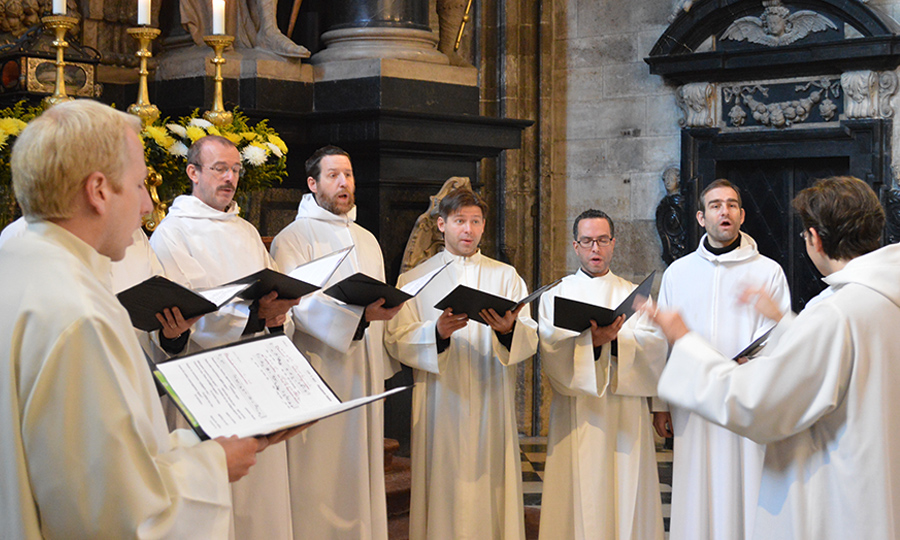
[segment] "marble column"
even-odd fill
[[[440,64],[449,64],[447,57],[437,51],[438,37],[429,28],[429,0],[333,0],[329,7],[329,28],[320,38],[326,47],[311,58],[313,64],[339,61],[369,59],[398,59]]]

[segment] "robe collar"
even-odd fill
[[[225,221],[239,218],[240,209],[235,200],[231,202],[224,212],[211,207],[198,198],[192,195],[183,195],[176,197],[168,215],[190,218],[220,220]]]
[[[892,244],[869,253],[855,258],[850,261],[840,270],[824,277],[823,281],[833,288],[837,288],[849,283],[855,283],[869,288],[883,295],[896,305],[900,307],[900,280],[897,275],[900,270],[900,244]]]
[[[575,276],[582,279],[608,281],[615,277],[611,270],[608,270],[604,275],[600,276],[593,276],[586,272],[583,267],[579,267],[577,271],[575,272]]]
[[[357,214],[357,207],[355,206],[345,214],[337,215],[319,206],[312,193],[303,194],[298,210],[297,219],[314,219],[319,221],[323,221],[339,223],[349,226],[350,223],[355,222]]]
[[[701,239],[699,245],[696,251],[701,257],[712,262],[723,263],[733,263],[742,262],[758,255],[758,251],[757,244],[754,239],[747,234],[741,231],[741,235],[740,246],[736,249],[720,255],[716,255],[710,252],[704,245],[707,238],[705,233]]]
[[[476,253],[468,257],[454,255],[445,250],[440,251],[443,263],[452,262],[462,265],[477,265],[481,263],[483,256],[479,248]]]
[[[104,285],[105,289],[112,290],[111,275],[111,259],[99,253],[91,246],[64,228],[49,221],[39,220],[28,223],[27,230],[40,236],[45,240],[60,247],[75,257],[85,265],[93,276]]]

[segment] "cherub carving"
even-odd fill
[[[747,41],[771,47],[788,45],[807,37],[810,33],[825,31],[829,29],[837,30],[837,26],[831,20],[820,14],[813,11],[803,10],[792,13],[784,6],[780,0],[764,0],[765,12],[759,17],[745,17],[735,20],[721,35],[721,40]]]
[[[462,187],[471,188],[471,183],[468,177],[450,177],[435,196],[430,197],[429,209],[418,217],[408,240],[402,260],[400,274],[408,271],[437,253],[444,244],[442,233],[438,230],[436,222],[438,215],[438,206],[443,197],[453,190]]]

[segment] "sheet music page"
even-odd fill
[[[416,296],[434,277],[446,268],[451,263],[445,263],[444,265],[414,280],[409,282],[399,289],[412,296]]]
[[[299,266],[287,274],[291,277],[319,287],[323,287],[346,257],[354,246],[349,246]]]
[[[225,285],[195,292],[208,300],[217,306],[220,307],[236,296],[240,292],[247,288],[252,284],[242,283],[244,284],[239,284]]]
[[[285,426],[294,425],[310,411],[328,410],[341,405],[340,401],[327,386],[286,336],[249,342],[232,347],[216,350],[157,365],[184,404],[210,438],[233,435],[246,436],[273,432]]]

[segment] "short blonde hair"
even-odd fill
[[[29,123],[14,144],[11,160],[12,179],[16,197],[25,217],[29,219],[64,219],[72,217],[74,210],[72,202],[88,176],[95,172],[103,172],[117,192],[121,189],[121,178],[127,159],[125,131],[130,129],[139,135],[141,127],[139,119],[92,100],[81,99],[63,103],[52,107]]]

